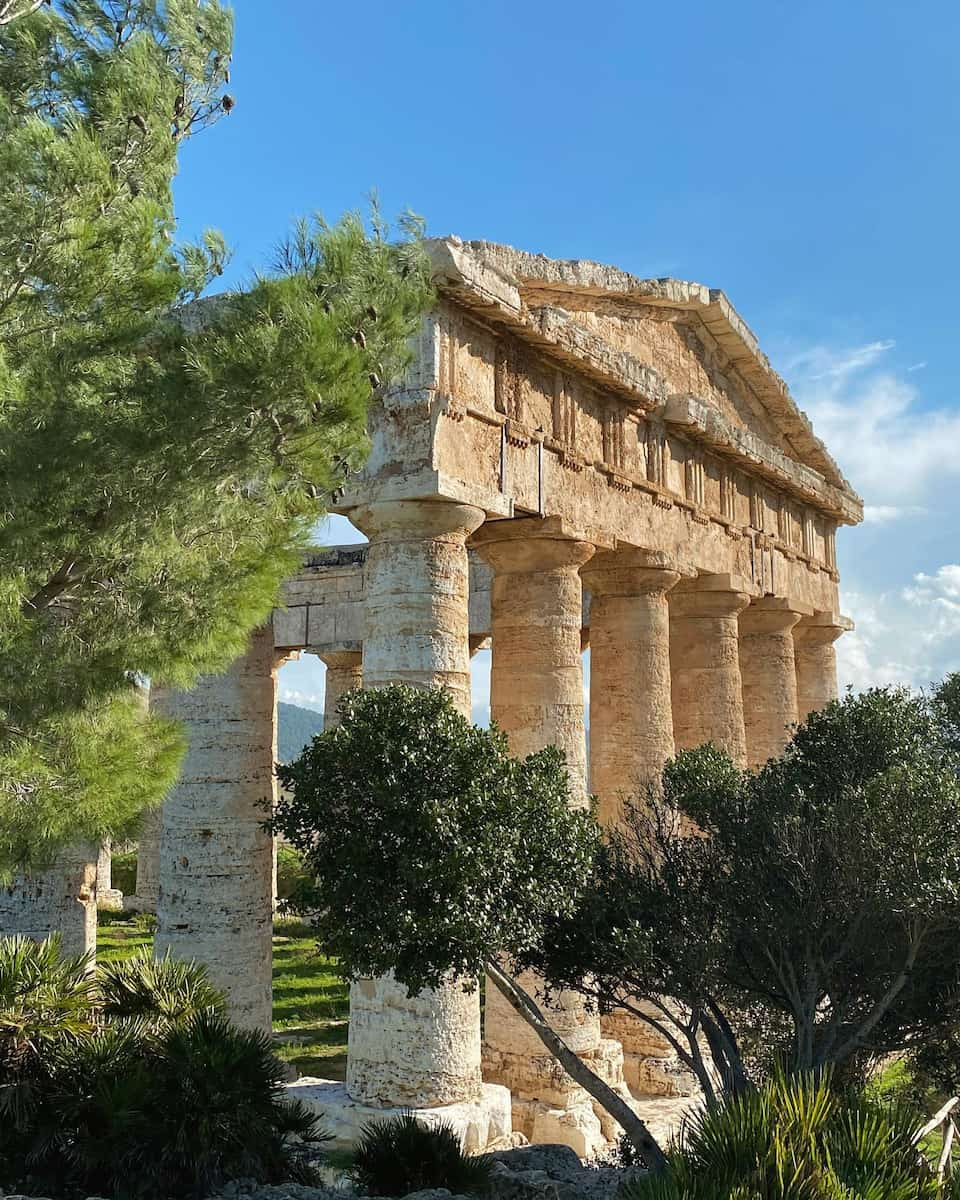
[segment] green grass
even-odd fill
[[[342,1080],[345,1074],[348,1010],[348,987],[338,975],[330,960],[318,954],[314,938],[308,926],[291,918],[278,918],[274,926],[273,949],[273,1028],[278,1040],[277,1050],[280,1057],[296,1066],[300,1074]],[[131,917],[106,917],[102,913],[98,930],[97,956],[100,961],[118,961],[152,945],[153,935],[148,919]]]

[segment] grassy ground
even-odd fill
[[[330,961],[317,953],[314,940],[307,925],[291,919],[278,919],[274,926],[273,949],[273,1024],[280,1056],[296,1065],[301,1074],[341,1080],[345,1073],[348,1007],[348,988],[336,973]],[[151,922],[144,918],[102,916],[98,932],[98,958],[105,962],[121,959],[153,944]]]

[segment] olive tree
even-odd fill
[[[544,973],[554,986],[578,988],[605,1009],[623,1008],[660,1031],[699,1079],[710,1102],[721,1089],[739,1091],[752,1083],[740,1030],[744,1013],[760,1014],[767,1026],[767,1054],[777,1052],[788,1069],[851,1068],[942,1036],[960,1022],[960,783],[939,693],[924,698],[902,689],[875,689],[831,704],[796,731],[783,756],[755,772],[741,771],[713,745],[682,754],[665,768],[663,790],[631,805],[625,827],[607,835],[576,907],[555,915],[525,962]]]
[[[511,758],[502,732],[474,727],[456,710],[446,692],[393,685],[383,689],[349,693],[341,705],[341,725],[316,737],[295,762],[277,769],[284,793],[271,826],[303,854],[309,878],[294,899],[294,906],[310,916],[323,951],[337,959],[346,977],[375,976],[390,971],[414,993],[458,975],[466,989],[475,989],[484,972],[567,1072],[621,1124],[649,1166],[661,1167],[665,1156],[632,1109],[578,1058],[548,1024],[536,1002],[504,964],[533,954],[548,923],[576,911],[599,843],[599,831],[591,813],[571,809],[568,777],[562,752],[552,747],[521,760]]]

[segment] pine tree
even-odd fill
[[[266,617],[332,492],[365,455],[365,408],[372,389],[388,384],[405,367],[407,343],[431,297],[417,221],[405,219],[394,242],[375,213],[369,229],[356,214],[331,227],[319,219],[298,226],[272,269],[244,291],[197,299],[223,271],[227,249],[214,232],[195,245],[177,245],[171,190],[179,146],[235,107],[228,91],[233,15],[216,0],[57,0],[42,5],[6,2],[0,27],[0,873],[45,862],[66,841],[122,837],[144,806],[159,801],[175,773],[181,749],[176,729],[144,714],[135,697],[139,677],[187,686],[201,672],[221,669],[244,648],[251,629]]]

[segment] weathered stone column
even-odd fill
[[[411,500],[373,504],[350,512],[350,519],[371,539],[365,567],[366,587],[362,665],[363,686],[371,688],[397,681],[414,686],[447,688],[461,712],[470,715],[467,536],[483,521],[483,510],[453,502]],[[352,1101],[382,1107],[428,1108],[477,1098],[481,1092],[479,993],[465,994],[459,982],[412,997],[390,976],[353,982],[351,993],[346,1087]]]
[[[324,730],[332,729],[340,723],[339,705],[344,693],[361,688],[363,680],[362,659],[362,650],[330,650],[317,654],[326,666],[324,709]]]
[[[662,767],[674,752],[673,723],[671,695],[669,593],[681,578],[663,553],[627,547],[597,554],[583,568],[580,575],[591,594],[590,613],[591,672],[590,697],[590,788],[598,797],[600,823],[611,826],[621,822],[624,800],[642,800],[651,790],[660,791]],[[676,1096],[692,1088],[670,1044],[643,1021],[621,1010],[601,1016],[602,1033],[622,1045],[624,1078],[636,1094],[651,1097]]]
[[[123,906],[126,911],[156,913],[160,882],[160,861],[163,808],[159,806],[145,811],[141,817],[137,845],[136,894],[124,898]]]
[[[491,592],[492,663],[491,678],[491,716],[508,736],[511,752],[521,758],[553,744],[566,753],[574,806],[586,805],[586,754],[581,640],[582,588],[579,570],[595,551],[591,543],[566,535],[556,521],[523,518],[487,523],[472,539],[479,553],[495,569]],[[484,1031],[484,1077],[511,1088],[514,1127],[534,1141],[566,1143],[582,1155],[594,1154],[615,1131],[610,1123],[603,1124],[588,1095],[554,1063],[530,1028],[518,1017],[496,988],[487,984]],[[547,1009],[552,1024],[571,1048],[612,1085],[623,1088],[620,1044],[602,1039],[598,1013],[589,1011],[578,993],[562,992]],[[543,982],[536,975],[524,974],[519,981],[535,997]]]
[[[166,712],[183,720],[189,744],[179,781],[164,802],[161,844],[160,887],[155,953],[204,962],[212,982],[226,993],[231,1017],[244,1026],[270,1031],[272,1024],[272,839],[262,826],[270,814],[275,798],[276,714],[276,671],[278,664],[271,628],[255,631],[249,649],[224,675],[203,677],[191,692],[168,692]]]
[[[97,880],[97,848],[88,844],[64,848],[49,869],[22,873],[14,878],[9,887],[0,887],[0,936],[23,935],[36,940],[43,940],[54,934],[60,934],[63,953],[67,955],[95,954],[97,925],[96,886]]]
[[[162,822],[162,806],[158,806],[143,811],[140,819],[137,840],[137,857],[136,890],[132,895],[123,897],[123,911],[156,913],[159,888],[161,826]],[[167,693],[159,687],[143,688],[139,692],[145,709],[157,714],[166,715],[164,707]]]
[[[674,752],[671,692],[668,593],[681,577],[668,567],[664,555],[626,547],[617,551],[599,553],[587,563],[580,574],[591,595],[590,620],[591,662],[590,717],[590,763],[591,791],[598,795],[600,823],[611,826],[620,822],[624,800],[642,800],[650,788],[659,788],[662,767]]]
[[[551,744],[565,752],[575,804],[586,805],[586,750],[581,642],[582,588],[578,569],[593,555],[593,544],[563,535],[555,521],[525,518],[489,522],[474,536],[473,545],[495,571],[491,592],[492,658],[491,685],[491,714],[508,737],[512,754],[522,758]]]
[[[729,576],[713,575],[682,582],[669,594],[674,737],[677,749],[689,749],[710,741],[726,751],[736,764],[744,766],[747,760],[739,653],[738,617],[749,601],[749,595],[737,588]]]
[[[804,722],[811,712],[818,711],[837,698],[838,693],[835,643],[841,634],[853,628],[853,623],[848,619],[829,612],[820,612],[810,617],[804,617],[794,628],[798,718],[799,722]]]
[[[755,768],[780,755],[789,741],[798,719],[797,683],[793,631],[802,614],[792,610],[784,598],[767,597],[753,602],[739,615],[739,651],[748,766]]]
[[[123,894],[118,890],[113,888],[112,881],[112,844],[109,839],[100,844],[97,860],[97,879],[96,890],[98,911],[121,911],[123,906]]]

